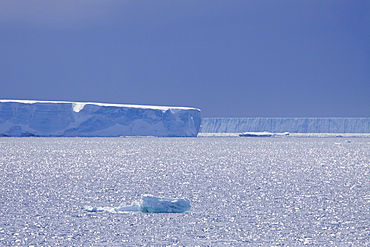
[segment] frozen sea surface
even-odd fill
[[[200,137],[196,138],[0,138],[0,246],[210,246],[370,246],[370,168],[370,138],[251,138]],[[116,207],[139,199],[142,194],[152,194],[158,196],[189,199],[193,208],[186,213],[170,214],[88,212],[83,208],[87,205],[101,207]]]

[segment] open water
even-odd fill
[[[300,138],[296,137],[264,138],[212,137],[184,138],[0,138],[0,246],[305,246],[370,246],[370,138]],[[191,201],[192,209],[186,213],[170,214],[87,212],[84,206],[115,207],[138,200],[143,193],[166,197],[184,197]]]

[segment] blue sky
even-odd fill
[[[39,0],[0,0],[0,98],[11,99],[64,100],[158,105],[191,106],[200,108],[204,117],[370,117],[370,0],[243,0],[239,1],[197,0],[120,1],[74,0],[55,1]]]

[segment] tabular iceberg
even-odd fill
[[[285,132],[296,133],[370,133],[370,118],[202,118],[202,127],[200,132],[205,133],[231,133],[254,132],[263,132],[265,131],[275,133],[281,133]]]
[[[85,206],[85,210],[89,212],[100,212],[105,211],[113,213],[128,212],[133,212],[156,213],[183,213],[191,208],[190,201],[184,198],[168,198],[158,197],[151,195],[142,195],[140,202],[135,202],[131,205],[126,206],[124,205],[115,208],[113,207],[93,207]]]
[[[0,100],[0,136],[75,136],[84,137],[103,136],[107,137],[122,136],[147,136],[170,137],[193,137],[197,136],[201,122],[201,112],[198,108],[136,105],[112,104],[84,102],[42,101],[18,100]]]

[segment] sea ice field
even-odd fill
[[[68,137],[54,138],[16,137],[0,138],[0,246],[315,246],[370,246],[370,137],[279,137],[273,138],[204,136],[193,138],[94,138]],[[145,194],[168,198],[186,198],[191,204],[191,209],[183,213],[161,213],[88,211],[85,207],[97,207],[114,208],[120,205],[129,205]]]

